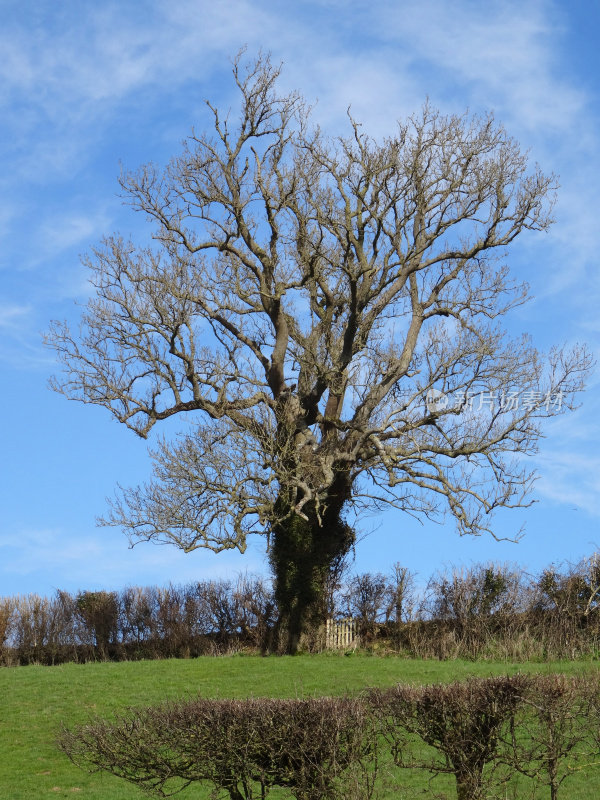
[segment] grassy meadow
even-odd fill
[[[323,654],[317,656],[271,657],[248,656],[208,657],[194,659],[111,663],[69,664],[53,667],[30,667],[0,668],[0,800],[35,800],[46,797],[72,798],[76,796],[92,800],[126,800],[145,796],[139,789],[105,773],[89,775],[74,767],[54,745],[62,723],[69,726],[84,722],[92,715],[109,716],[127,707],[155,704],[168,699],[187,698],[199,695],[212,698],[279,697],[336,694],[359,691],[368,686],[389,686],[399,682],[430,683],[464,678],[473,675],[513,674],[518,671],[575,673],[597,667],[590,662],[529,663],[525,664],[455,661],[429,661],[362,655]],[[452,791],[446,796],[443,781],[428,784],[427,774],[405,775],[406,788],[386,791],[384,797],[453,797]],[[569,800],[586,800],[600,796],[600,773],[599,769],[580,772],[565,785],[562,796]],[[209,799],[211,790],[197,786],[188,788],[180,797]]]

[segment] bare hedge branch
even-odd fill
[[[173,796],[195,782],[207,783],[227,792],[232,800],[264,797],[272,786],[286,787],[297,800],[341,799],[349,797],[343,786],[352,785],[360,798],[369,798],[373,791],[377,733],[367,708],[360,701],[347,698],[317,698],[302,700],[197,700],[132,711],[112,722],[98,720],[77,729],[63,731],[58,744],[75,764],[90,771],[105,770],[162,797]]]
[[[380,720],[383,734],[389,746],[395,762],[398,766],[425,769],[434,774],[449,773],[455,777],[458,800],[479,800],[485,796],[485,790],[494,784],[505,732],[519,704],[529,680],[524,676],[518,675],[513,677],[499,677],[417,687],[400,685],[390,690],[371,693],[371,698]],[[435,751],[424,753],[415,744],[415,736]]]

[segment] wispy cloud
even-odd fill
[[[57,211],[43,220],[37,232],[38,242],[46,258],[83,244],[87,245],[91,242],[97,241],[102,235],[110,230],[112,220],[109,214],[103,209],[98,209],[90,213],[85,214],[74,211]]]
[[[28,305],[4,304],[0,303],[0,329],[7,329],[11,330],[20,329],[31,313],[31,306]]]
[[[583,454],[581,450],[564,450],[554,450],[544,454],[539,460],[541,476],[536,485],[536,492],[552,504],[569,504],[576,510],[580,509],[595,517],[600,517],[600,456]]]
[[[257,548],[250,556],[234,553],[214,554],[203,550],[187,555],[171,547],[160,547],[149,545],[128,549],[125,537],[116,531],[86,531],[75,534],[61,529],[24,529],[15,533],[0,533],[0,573],[4,593],[25,593],[34,590],[47,595],[56,589],[111,589],[131,585],[163,585],[174,579],[178,582],[188,582],[230,576],[243,572],[264,572],[264,563],[262,555]]]
[[[269,15],[247,2],[233,2],[225,8],[219,4],[180,2],[168,6],[158,2],[147,2],[144,15],[137,4],[109,2],[87,9],[85,14],[68,12],[79,9],[79,4],[66,2],[58,9],[54,4],[45,24],[24,26],[21,15],[5,17],[0,43],[3,59],[0,63],[1,97],[5,102],[17,102],[27,113],[13,117],[12,123],[23,131],[43,117],[51,124],[92,123],[124,99],[138,103],[153,99],[140,94],[149,86],[154,94],[166,91],[173,92],[189,79],[200,83],[216,65],[215,53],[222,57],[248,39],[256,39],[269,28]],[[51,4],[41,2],[48,10]]]
[[[582,404],[575,412],[559,416],[547,422],[545,429],[546,438],[541,441],[539,453],[533,460],[540,477],[536,485],[536,493],[551,505],[568,504],[573,508],[584,511],[595,517],[600,516],[600,457],[597,446],[598,432],[597,420],[600,413],[600,375],[596,373],[591,376],[587,390],[581,398]]]
[[[577,113],[583,105],[583,93],[562,76],[561,66],[556,57],[556,39],[560,34],[553,3],[539,2],[526,4],[514,2],[479,4],[469,2],[450,4],[438,0],[412,5],[408,12],[396,10],[397,28],[387,25],[390,37],[396,31],[402,40],[409,45],[414,56],[424,63],[426,72],[435,64],[447,78],[440,88],[443,93],[453,86],[457,89],[462,82],[467,92],[478,105],[495,108],[507,118],[529,128],[567,127],[569,121],[563,115]]]

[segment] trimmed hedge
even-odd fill
[[[559,800],[563,783],[581,766],[591,769],[600,764],[600,679],[596,674],[584,678],[559,675],[516,675],[425,686],[397,686],[388,690],[370,690],[357,697],[290,699],[213,700],[200,699],[129,711],[113,721],[98,720],[62,733],[58,745],[75,764],[90,771],[105,770],[139,786],[151,795],[170,796],[196,783],[207,784],[237,800],[265,799],[272,787],[280,787],[298,800],[367,800],[375,794],[382,776],[397,789],[403,784],[402,771],[420,769],[431,775],[449,774],[454,777],[457,800],[476,800],[507,795],[518,775],[525,776],[525,796],[536,797],[537,787],[549,787],[551,800]],[[395,771],[379,769],[385,759],[395,765]]]

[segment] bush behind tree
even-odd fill
[[[526,661],[592,657],[600,653],[600,609],[598,603],[599,577],[595,559],[573,564],[554,565],[531,577],[514,565],[488,563],[459,568],[450,567],[436,573],[421,592],[416,584],[416,576],[397,563],[388,575],[363,573],[350,576],[340,573],[332,576],[328,603],[329,615],[335,619],[351,617],[358,622],[360,646],[402,654],[409,657],[447,659],[458,658]],[[0,599],[0,664],[53,664],[74,661],[185,657],[245,650],[271,652],[277,615],[275,598],[270,584],[257,576],[243,575],[228,581],[203,581],[182,586],[150,587],[128,587],[118,592],[58,592],[51,599],[33,595]],[[304,649],[319,650],[327,646],[322,630],[315,630],[304,637]]]

